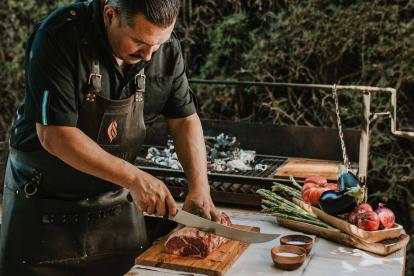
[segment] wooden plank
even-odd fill
[[[288,162],[277,171],[275,176],[286,177],[291,175],[292,176],[300,178],[306,178],[312,175],[319,175],[324,177],[329,180],[336,181],[337,179],[337,174],[339,162],[322,161],[318,160],[296,159],[289,159]]]
[[[245,250],[248,246],[248,244],[237,241],[231,240],[214,251],[205,258],[199,258],[179,256],[164,253],[164,243],[167,237],[166,237],[155,243],[148,249],[136,258],[136,264],[163,268],[196,273],[219,276],[223,275]],[[261,230],[257,227],[239,225],[233,225],[233,227],[245,230],[253,231],[257,231]]]
[[[335,242],[360,249],[383,256],[388,255],[398,250],[407,246],[409,240],[409,236],[403,232],[399,237],[395,239],[385,240],[381,242],[375,243],[369,243],[352,236],[339,230],[335,229],[329,229],[305,223],[287,219],[283,218],[277,217],[278,224],[284,227],[294,230],[315,235]]]

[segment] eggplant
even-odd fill
[[[329,214],[334,215],[343,214],[351,211],[364,200],[364,196],[366,192],[366,189],[360,185],[358,178],[343,165],[340,165],[338,175],[338,190],[332,190],[326,191],[321,195],[320,200],[320,206],[322,210]]]
[[[340,191],[344,191],[350,188],[356,187],[360,187],[360,183],[357,177],[351,172],[347,172],[347,173],[341,175],[338,180],[338,187]]]
[[[339,166],[338,183],[338,187],[339,191],[345,191],[351,188],[355,188],[360,187],[360,183],[357,177],[351,172],[342,165]]]
[[[320,198],[320,206],[323,211],[329,214],[334,215],[343,214],[352,211],[358,204],[357,199],[346,190],[339,191],[331,190],[323,192]]]

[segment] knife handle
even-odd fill
[[[162,216],[152,215],[154,214],[149,214],[145,212],[144,213],[143,211],[144,215],[148,216],[155,217],[167,220],[168,218],[169,220],[168,211],[167,214],[161,217]],[[127,201],[131,202],[135,202],[134,201],[131,194],[132,193],[128,193],[126,197]],[[176,211],[176,214],[178,214],[179,210],[178,208]]]

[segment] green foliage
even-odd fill
[[[16,0],[4,0],[0,2],[0,16],[2,19],[0,23],[0,83],[1,91],[0,110],[2,111],[0,117],[0,140],[4,140],[5,136],[18,105],[24,95],[24,50],[26,41],[33,27],[52,9],[64,1]]]
[[[251,45],[251,41],[249,41],[248,32],[245,31],[247,27],[247,17],[243,14],[236,14],[231,16],[226,17],[216,28],[209,30],[208,35],[211,42],[211,51],[205,65],[205,69],[201,68],[201,73],[206,70],[208,71],[209,75],[201,77],[208,78],[219,76],[231,76],[234,72],[234,68],[238,68],[242,67],[243,55]]]

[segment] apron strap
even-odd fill
[[[94,60],[92,66],[92,71],[89,77],[88,83],[89,85],[92,89],[92,91],[99,93],[101,90],[101,80],[102,76],[100,73],[99,66],[99,62],[98,60]]]
[[[135,101],[137,101],[141,102],[144,100],[145,86],[145,79],[146,77],[144,73],[144,66],[135,76],[135,81],[134,79],[136,89],[135,94]]]
[[[88,101],[94,101],[94,97],[91,92],[98,93],[101,91],[101,82],[102,76],[100,73],[99,65],[99,61],[98,60],[94,60],[92,66],[92,71],[89,76],[88,83],[88,84],[90,88],[87,98]],[[144,71],[144,66],[135,76],[134,81],[136,89],[135,92],[135,101],[143,101],[144,97],[145,89],[145,79],[146,77]]]

